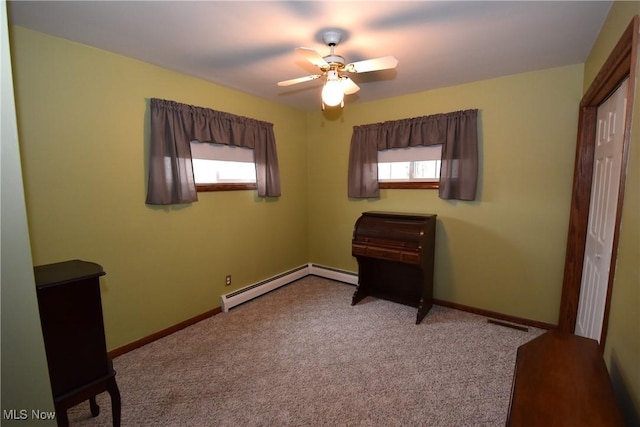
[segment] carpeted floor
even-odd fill
[[[525,332],[487,323],[486,318],[435,305],[419,326],[415,324],[416,308],[368,297],[354,307],[349,304],[356,287],[316,277],[309,276],[259,298],[114,359],[122,401],[122,426],[501,426],[505,425],[517,347],[544,332],[535,328]],[[91,418],[87,402],[69,410],[71,426],[111,426],[111,408],[108,393],[97,396],[102,411],[97,418]]]

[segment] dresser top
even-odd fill
[[[102,276],[106,274],[100,265],[95,263],[78,260],[71,260],[62,262],[38,266],[34,267],[35,282],[37,287],[41,287],[54,285]]]

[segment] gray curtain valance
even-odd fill
[[[151,132],[149,178],[146,203],[165,205],[197,201],[197,194],[193,174],[190,141],[207,142],[232,145],[254,149],[258,193],[258,197],[276,197],[281,195],[278,163],[273,128],[273,124],[227,113],[166,100],[152,98],[150,102],[151,124]]]
[[[368,198],[379,197],[378,169],[377,152],[388,149],[443,144],[442,152],[439,196],[444,199],[474,200],[476,195],[478,167],[478,156],[477,109],[474,109],[358,126],[354,126],[351,142],[348,175],[348,196],[355,198]]]

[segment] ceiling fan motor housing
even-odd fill
[[[345,63],[345,61],[343,57],[339,55],[328,55],[322,58],[331,66],[336,68],[340,68],[344,67]]]
[[[334,30],[330,30],[332,31],[327,31],[323,34],[322,38],[323,42],[329,46],[335,46],[339,44],[342,38],[342,32]]]

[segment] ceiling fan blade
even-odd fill
[[[355,93],[360,90],[360,87],[351,79],[349,77],[343,76],[341,80],[342,87],[345,95],[349,95]]]
[[[393,56],[386,56],[378,58],[351,63],[345,66],[345,71],[353,73],[357,73],[368,72],[387,69],[391,69],[396,67],[399,61]]]
[[[329,68],[329,65],[320,54],[316,51],[312,49],[303,47],[300,47],[295,49],[296,52],[302,56],[308,61],[314,65],[322,69]]]
[[[317,74],[319,75],[312,75],[301,77],[279,82],[276,84],[279,86],[288,86],[316,79],[322,76],[323,75]]]

